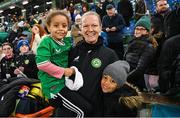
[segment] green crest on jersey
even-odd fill
[[[95,68],[99,68],[100,67],[102,63],[100,59],[96,58],[95,58],[91,61],[91,65]]]

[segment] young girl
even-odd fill
[[[83,110],[82,110],[84,106],[81,106],[77,107],[77,104],[79,105],[79,102],[86,105],[85,100],[81,99],[78,94],[75,93],[77,92],[71,91],[72,90],[78,90],[77,85],[81,84],[80,87],[81,87],[83,83],[82,81],[82,77],[81,73],[78,73],[77,68],[67,68],[68,66],[68,53],[71,47],[71,44],[70,37],[64,37],[67,35],[69,23],[69,17],[63,12],[56,10],[51,12],[50,12],[46,19],[47,27],[50,33],[51,34],[47,36],[42,40],[37,49],[36,61],[39,70],[38,77],[41,80],[42,88],[44,94],[49,100],[51,105],[55,107],[61,107],[60,110],[60,116],[75,116],[75,115],[83,117],[84,116],[84,112],[87,113]],[[73,86],[71,89],[66,88],[65,85],[65,77],[69,77],[74,74],[76,73],[74,83],[76,83],[74,87],[73,85],[74,84],[67,84]],[[78,75],[80,79],[77,83],[76,79],[76,75]],[[78,103],[76,104],[77,101]]]
[[[101,82],[101,87],[104,94],[104,116],[109,117],[133,117],[137,116],[137,108],[141,106],[142,100],[141,96],[139,95],[139,91],[134,87],[128,83],[126,81],[128,73],[130,68],[128,63],[125,61],[117,61],[109,65],[105,68],[103,72],[103,76]]]

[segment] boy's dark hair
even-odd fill
[[[6,42],[2,44],[2,48],[7,45],[11,47],[12,48],[13,48],[12,44],[8,42]]]

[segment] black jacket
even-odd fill
[[[165,18],[166,20],[167,14],[171,11],[167,10],[164,14],[164,15],[159,14],[161,13],[155,13],[153,16],[152,14],[151,21],[153,25],[153,27],[155,27],[157,29],[159,29],[157,30],[164,33],[164,37],[163,38],[167,37],[165,35],[165,26],[168,25],[164,23]]]
[[[132,18],[133,14],[133,8],[132,3],[128,0],[120,0],[120,2],[118,2],[117,12],[122,15],[126,23],[126,26],[129,26],[131,24],[129,23],[131,18]]]
[[[174,79],[170,77],[173,62],[174,62],[177,57],[178,54],[180,54],[180,47],[179,49],[180,41],[180,34],[175,36],[174,36],[170,38],[165,41],[161,51],[159,64],[160,76],[159,84],[160,86],[161,92],[165,92],[169,89],[170,85],[169,87],[171,81],[173,81],[170,79]]]
[[[18,98],[18,93],[22,85],[29,85],[34,83],[38,83],[39,81],[39,80],[24,78],[9,78],[6,83],[4,81],[2,86],[0,86],[0,107],[1,105],[0,112],[0,117],[8,117],[12,114],[15,109],[16,105],[16,101],[19,97]],[[1,80],[0,82],[2,82]]]
[[[31,53],[27,53],[25,54],[21,54],[16,57],[15,61],[16,67],[22,66],[23,68],[24,66],[24,70],[23,72],[27,77],[36,79],[38,78],[37,76],[38,70],[35,60],[35,55]]]
[[[14,56],[10,58],[4,57],[3,57],[0,63],[1,67],[1,79],[6,79],[4,78],[8,79],[6,78],[16,77],[15,73],[14,75],[14,70],[16,69],[15,64],[15,56]]]
[[[84,84],[82,88],[78,91],[81,96],[83,97],[92,104],[93,108],[93,111],[92,116],[102,116],[102,93],[100,85],[100,82],[102,77],[102,73],[105,67],[113,62],[118,60],[118,58],[114,51],[106,47],[104,47],[102,42],[101,38],[99,38],[97,43],[95,44],[89,44],[84,41],[84,40],[78,43],[78,45],[70,51],[70,55],[69,57],[70,63],[69,61],[70,66],[76,66],[83,76]]]
[[[140,90],[144,90],[142,89],[146,88],[144,79],[144,75],[146,72],[148,68],[153,60],[154,57],[156,53],[156,50],[148,39],[147,37],[139,37],[141,38],[136,38],[129,42],[128,46],[127,51],[125,54],[125,59],[130,65],[130,69],[131,71],[129,75],[128,76],[127,81],[133,84],[139,88]]]
[[[131,41],[129,42],[126,53],[125,54],[125,59],[130,65],[130,70],[136,69],[141,71],[144,72],[145,72],[145,71],[155,55],[156,50],[151,43],[147,37],[142,37],[138,38],[135,38]]]
[[[107,33],[108,37],[108,41],[111,42],[122,42],[122,30],[125,26],[125,22],[123,16],[119,14],[115,14],[114,16],[110,17],[107,15],[104,16],[102,22],[102,30]],[[111,27],[116,27],[117,30],[112,32],[110,31],[111,32],[106,32],[106,28],[113,28]]]
[[[125,86],[122,86],[124,87],[118,89],[112,93],[108,93],[104,94],[106,93],[103,94],[104,100],[104,116],[107,117],[136,117],[137,113],[137,109],[135,108],[132,109],[128,107],[124,104],[123,105],[120,101],[119,103],[119,98],[122,97],[127,96],[125,97],[134,96],[136,95],[131,91],[131,89]]]

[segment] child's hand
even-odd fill
[[[68,77],[74,74],[75,72],[76,71],[72,68],[65,68],[64,71],[64,75]]]

